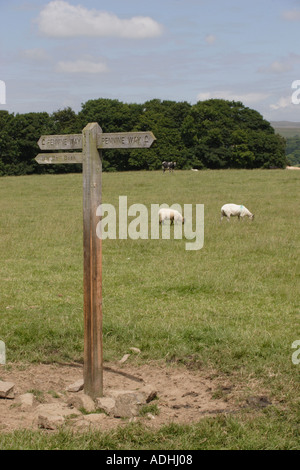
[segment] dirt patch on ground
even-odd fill
[[[155,363],[137,366],[126,364],[114,364],[106,363],[104,370],[104,396],[109,395],[110,390],[136,390],[149,384],[156,392],[157,398],[151,402],[152,408],[149,412],[132,419],[145,423],[152,428],[157,428],[163,425],[171,423],[189,424],[199,421],[202,417],[214,415],[221,413],[232,413],[238,410],[234,388],[226,379],[222,379],[211,371],[189,370],[183,366]],[[55,364],[23,365],[12,364],[8,366],[0,366],[0,380],[7,382],[14,382],[14,399],[0,398],[0,432],[8,432],[19,429],[38,429],[34,419],[36,407],[43,403],[66,404],[70,396],[74,396],[74,392],[67,392],[66,388],[83,377],[83,365],[59,365]],[[129,420],[108,416],[102,413],[101,420],[92,413],[85,421],[84,426],[94,426],[104,431],[127,424]],[[32,406],[21,406],[18,400],[19,396],[26,393],[33,393],[36,400]],[[68,425],[80,428],[83,421],[79,416],[68,421]]]

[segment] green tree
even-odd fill
[[[129,167],[132,169],[160,169],[163,161],[176,161],[178,168],[184,168],[186,164],[186,151],[181,134],[181,127],[189,112],[191,107],[187,102],[163,101],[155,99],[146,102],[143,107],[143,112],[140,114],[139,119],[134,129],[138,131],[144,131],[151,130],[157,139],[151,148],[146,152],[143,150],[138,149],[131,152],[129,158]]]
[[[40,171],[37,164],[34,159],[39,150],[37,143],[39,137],[49,129],[50,125],[50,118],[48,114],[44,112],[42,113],[32,113],[11,115],[8,117],[4,118],[4,124],[0,132],[2,144],[1,149],[2,173],[8,175],[15,175],[28,174]]]
[[[94,100],[90,100],[83,104],[81,110],[78,115],[82,128],[86,126],[90,122],[97,122],[101,127],[103,132],[123,132],[132,131],[142,111],[144,105],[132,104],[125,104],[115,99],[114,100],[101,98]]]
[[[111,149],[103,152],[103,171],[116,171],[149,169],[154,170],[161,168],[162,161],[176,161],[178,168],[254,168],[285,167],[287,162],[285,153],[289,154],[289,160],[299,162],[299,137],[288,141],[286,150],[286,142],[258,112],[245,106],[240,102],[215,99],[199,102],[194,105],[184,102],[154,99],[141,104],[124,104],[118,100],[100,99],[90,100],[83,104],[80,112],[76,114],[70,107],[56,111],[51,115],[44,113],[10,114],[6,111],[0,111],[0,175],[39,173],[54,173],[82,171],[81,165],[38,165],[33,158],[40,152],[36,142],[42,134],[63,134],[80,133],[88,122],[97,122],[105,133],[140,131],[152,131],[157,139],[150,149],[141,149],[129,150]]]
[[[82,129],[81,126],[81,122],[78,115],[69,107],[52,113],[51,117],[52,123],[51,122],[53,134],[64,134],[81,133]]]
[[[0,176],[7,175],[12,175],[16,174],[20,171],[19,166],[19,153],[17,141],[13,137],[11,133],[11,129],[14,118],[14,115],[9,113],[8,111],[0,111]]]
[[[195,154],[203,166],[210,168],[226,168],[230,167],[243,168],[267,167],[272,166],[285,167],[284,139],[274,133],[274,128],[256,111],[245,107],[241,102],[229,101],[217,99],[213,99],[199,102],[193,106],[190,113],[182,124],[182,138],[184,143],[190,150],[194,148]]]

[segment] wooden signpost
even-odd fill
[[[60,153],[39,153],[35,159],[40,164],[67,164],[82,163],[83,167],[83,220],[84,286],[84,392],[93,398],[103,396],[103,359],[102,336],[102,240],[96,235],[96,228],[97,224],[96,211],[102,200],[102,159],[101,150],[115,148],[149,148],[156,139],[151,131],[142,132],[114,133],[103,133],[98,123],[90,123],[83,129],[82,134],[66,135],[46,135],[40,137],[38,143],[40,150],[64,150]],[[82,149],[82,153],[64,151]]]

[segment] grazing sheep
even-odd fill
[[[163,208],[159,210],[159,222],[160,224],[164,222],[166,220],[170,220],[171,222],[171,224],[175,222],[182,222],[180,223],[184,224],[184,217],[176,210],[175,210],[168,208]]]
[[[222,206],[221,211],[221,222],[223,218],[225,215],[229,223],[230,219],[231,216],[237,216],[239,220],[241,216],[242,218],[246,216],[250,218],[252,220],[254,219],[254,215],[244,206],[243,205],[231,204],[226,204]]]

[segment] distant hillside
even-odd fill
[[[300,122],[278,121],[270,122],[271,126],[275,129],[275,132],[282,136],[286,139],[286,148],[285,150],[288,164],[294,167],[300,167]]]
[[[270,123],[273,128],[274,128],[276,132],[286,138],[297,136],[297,135],[300,136],[300,122],[282,121],[271,121]]]

